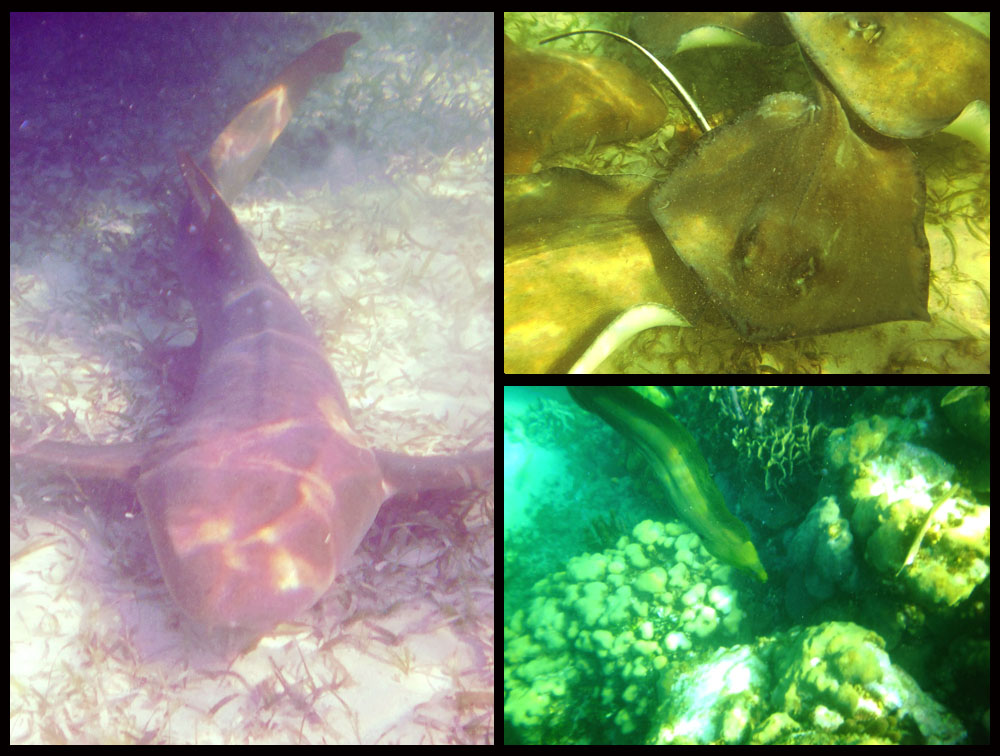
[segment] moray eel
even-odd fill
[[[710,476],[707,464],[690,433],[678,423],[670,413],[627,387],[603,386],[569,386],[568,390],[573,399],[584,409],[597,415],[628,440],[636,444],[664,487],[679,517],[701,537],[703,545],[714,556],[723,562],[752,573],[762,581],[766,581],[767,575],[759,559],[746,526],[727,510],[722,494]]]

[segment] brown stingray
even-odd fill
[[[702,319],[702,311],[709,305],[695,277],[673,253],[648,209],[653,181],[634,176],[594,176],[575,169],[551,168],[536,174],[504,177],[504,373],[565,373],[608,324],[638,302],[660,302],[677,309],[693,321]],[[712,322],[724,323],[719,315]]]
[[[633,14],[630,35],[656,54],[664,58],[669,57],[688,46],[697,46],[735,43],[732,36],[705,34],[714,30],[723,30],[757,43],[768,45],[786,45],[795,41],[782,21],[780,12],[733,12],[671,11],[638,13]]]
[[[666,119],[667,111],[663,102],[648,83],[621,63],[611,59],[565,52],[539,52],[521,47],[504,36],[504,173],[530,173],[534,163],[539,157],[576,146],[583,147],[593,140],[597,143],[641,138],[655,131]]]
[[[972,100],[990,101],[990,43],[988,39],[964,24],[942,13],[869,12],[865,13],[786,13],[791,30],[810,58],[828,79],[842,100],[873,129],[885,135],[900,138],[916,138],[931,134],[950,124]]]
[[[929,251],[923,228],[924,190],[923,177],[909,149],[903,143],[869,144],[852,132],[843,110],[833,93],[817,80],[818,105],[802,94],[782,93],[766,97],[755,111],[702,137],[650,200],[652,213],[682,260],[695,272],[741,336],[749,341],[772,341],[897,320],[930,320],[927,311]]]

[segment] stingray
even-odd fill
[[[536,160],[550,154],[575,147],[641,138],[656,130],[667,118],[666,107],[649,83],[621,63],[611,59],[566,52],[527,50],[504,36],[504,174],[529,174]]]
[[[679,52],[696,47],[745,44],[786,45],[795,41],[778,12],[739,12],[674,11],[638,13],[633,14],[630,35],[658,56],[669,57]]]
[[[651,212],[680,257],[696,274],[740,335],[748,341],[773,341],[898,320],[928,320],[929,247],[922,227],[925,195],[922,173],[906,145],[872,136],[879,144],[863,140],[852,130],[837,97],[817,79],[818,101],[790,92],[767,96],[756,110],[703,136],[651,198]]]
[[[702,322],[708,302],[694,274],[671,251],[663,233],[648,211],[654,181],[635,176],[595,176],[576,169],[551,168],[535,174],[504,177],[504,373],[565,373],[602,331],[636,303],[658,302],[677,309],[690,320]],[[720,314],[712,322],[724,323]]]
[[[885,135],[900,138],[915,138],[929,135],[950,124],[972,100],[990,101],[990,44],[988,39],[968,26],[942,13],[871,12],[866,13],[786,13],[786,19],[794,35],[809,57],[829,80],[839,96],[868,126]]]

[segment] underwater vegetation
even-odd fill
[[[813,458],[813,448],[828,432],[823,425],[810,418],[809,409],[817,391],[837,392],[837,388],[821,389],[798,387],[771,387],[746,386],[742,387],[711,387],[710,398],[722,413],[738,420],[732,430],[732,445],[739,455],[742,469],[748,471],[763,471],[763,485],[765,490],[783,496],[788,487],[794,483],[796,474],[808,470]]]

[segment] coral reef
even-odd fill
[[[978,504],[972,494],[952,482],[954,468],[933,451],[899,440],[907,436],[899,421],[876,416],[831,433],[827,446],[827,458],[832,468],[843,470],[850,481],[850,521],[854,535],[859,539],[867,562],[882,575],[896,578],[913,599],[932,605],[953,606],[966,599],[989,574],[990,536],[990,507]]]
[[[522,549],[518,571],[532,575],[505,602],[505,738],[525,743],[766,744],[956,743],[989,739],[989,390],[980,388],[846,389],[797,390],[729,387],[678,391],[671,409],[696,436],[717,486],[737,516],[751,521],[771,579],[760,585],[710,557],[698,536],[681,523],[656,522],[661,486],[638,455],[627,465],[624,445],[587,415],[559,428],[560,444],[567,451],[566,478],[539,502],[538,539]],[[984,474],[973,478],[972,451]]]
[[[891,662],[884,648],[884,641],[875,633],[850,622],[831,622],[814,627],[790,630],[774,650],[773,666],[780,670],[771,699],[771,704],[799,722],[810,723],[817,729],[882,739],[886,742],[899,742],[910,717],[928,743],[954,743],[965,737],[959,721],[935,701],[924,693],[909,675]]]
[[[564,569],[534,584],[530,605],[515,612],[504,629],[505,718],[516,727],[524,742],[552,742],[556,732],[560,742],[587,742],[592,739],[621,740],[643,733],[658,702],[655,681],[668,665],[702,650],[737,640],[745,617],[731,581],[735,570],[720,563],[704,549],[698,536],[679,523],[663,523],[646,520],[635,526],[630,537],[622,537],[612,548],[571,558]]]
[[[661,723],[655,731],[655,743],[660,744],[708,743],[720,740],[726,743],[740,743],[750,723],[752,711],[761,709],[762,697],[768,686],[768,676],[765,662],[755,654],[752,646],[743,645],[719,649],[694,668],[669,680],[666,698],[656,719]]]
[[[903,739],[934,743],[958,743],[966,737],[959,720],[921,690],[914,680],[890,660],[880,636],[853,623],[833,622],[806,628],[796,628],[760,640],[755,646],[742,645],[719,649],[695,665],[677,674],[665,676],[666,695],[648,740],[660,744],[754,743],[758,744],[847,743],[900,743]]]
[[[843,518],[835,496],[828,496],[820,500],[810,511],[806,518],[793,533],[788,544],[788,557],[793,568],[786,586],[786,607],[793,616],[809,609],[816,603],[830,598],[838,591],[852,590],[856,587],[858,574],[853,545],[853,537],[847,520]]]

